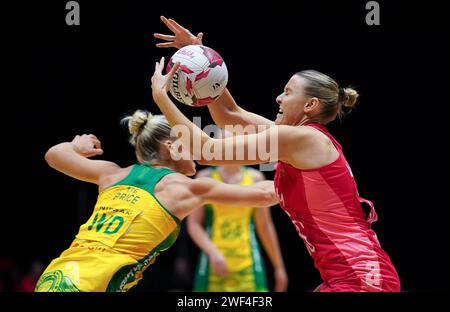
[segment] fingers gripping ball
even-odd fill
[[[228,73],[226,65],[221,56],[214,50],[205,46],[199,45],[190,45],[182,48],[175,53],[169,61],[166,68],[166,72],[169,72],[172,67],[176,62],[180,62],[180,66],[173,76],[169,90],[172,96],[178,101],[184,104],[192,106],[203,106],[211,103],[223,93],[228,81]]]

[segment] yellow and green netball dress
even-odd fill
[[[221,205],[215,204],[206,206],[206,230],[211,240],[224,257],[228,267],[229,275],[222,277],[216,276],[208,263],[208,259],[205,253],[201,252],[196,272],[194,284],[194,291],[226,292],[233,291],[268,291],[263,260],[260,251],[259,245],[255,234],[253,213],[255,208],[237,206]],[[243,167],[243,177],[240,185],[249,185],[253,184],[253,180],[248,169]],[[217,180],[221,180],[220,174],[216,168],[212,168],[212,173],[211,177]]]
[[[179,220],[168,211],[154,196],[154,189],[157,182],[166,175],[175,172],[166,168],[155,169],[146,164],[134,165],[129,175],[121,181],[104,190],[100,193],[92,215],[88,221],[80,227],[79,232],[69,248],[62,253],[59,258],[53,260],[39,279],[34,291],[126,291],[140,280],[145,269],[154,262],[156,256],[161,252],[169,248],[175,241],[178,235],[180,226]]]

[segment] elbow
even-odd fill
[[[52,147],[46,152],[45,157],[44,155],[45,160],[49,166],[56,169],[57,164],[61,162],[61,160],[65,160],[67,157],[67,151],[72,150],[72,147],[68,148],[68,147],[67,143],[62,143]]]
[[[56,157],[57,157],[57,153],[58,153],[55,146],[53,146],[45,153],[45,157],[44,155],[45,160],[50,167],[53,167],[54,162]]]
[[[224,128],[226,124],[226,120],[230,118],[218,116],[214,116],[214,122],[218,128]]]
[[[240,124],[240,120],[239,116],[240,115],[235,112],[231,111],[227,111],[226,115],[225,116],[214,119],[215,124],[219,127],[219,128],[224,129],[228,126],[233,126],[237,124]]]
[[[241,124],[241,117],[242,119],[241,113],[237,110],[232,110],[227,108],[219,115],[215,115],[213,116],[214,122],[219,128],[225,129],[226,126]]]

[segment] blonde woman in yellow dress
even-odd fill
[[[253,205],[263,207],[277,203],[272,183],[265,181],[252,186],[229,185],[210,178],[192,179],[187,177],[195,174],[195,164],[175,142],[176,138],[171,136],[171,129],[164,116],[160,115],[154,116],[145,111],[136,111],[133,115],[123,119],[128,125],[131,136],[130,141],[135,148],[137,163],[123,168],[112,162],[101,160],[92,160],[87,158],[103,154],[100,141],[93,135],[76,136],[72,142],[61,143],[50,148],[44,157],[51,167],[75,179],[97,184],[99,188],[99,195],[92,214],[85,224],[81,225],[78,233],[68,249],[50,263],[38,281],[34,291],[127,291],[141,279],[144,271],[153,262],[159,253],[169,248],[175,241],[179,232],[180,221],[194,210],[208,203],[238,203],[243,206]]]
[[[201,250],[195,275],[193,291],[211,291],[215,292],[242,291],[268,291],[267,279],[263,260],[256,234],[257,234],[272,264],[274,273],[275,291],[286,291],[288,280],[275,229],[272,220],[269,207],[255,209],[251,206],[243,206],[236,203],[231,204],[211,204],[205,205],[204,209],[197,209],[187,219],[189,235]],[[238,165],[205,168],[197,173],[197,178],[208,178],[227,183],[244,186],[265,180],[264,175],[258,170],[248,167],[242,167]],[[231,136],[226,131],[220,130],[218,136]]]

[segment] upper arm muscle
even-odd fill
[[[261,116],[247,111],[243,109],[237,105],[234,99],[227,89],[226,89],[221,97],[219,97],[213,105],[208,105],[208,108],[212,117],[215,122],[219,127],[224,128],[228,126],[235,126],[227,130],[236,134],[243,134],[243,127],[250,125],[256,126],[259,125],[270,126],[274,125],[274,122]]]
[[[202,159],[198,162],[202,164],[215,165],[233,164],[236,165],[249,165],[265,163],[278,160],[288,160],[297,149],[301,146],[301,142],[303,130],[297,127],[287,126],[273,126],[262,132],[244,135],[240,135],[229,137],[222,139],[211,139],[207,142],[211,146],[203,146],[201,151],[209,150],[211,151],[209,159],[202,154]]]
[[[56,148],[47,152],[46,159],[51,167],[67,175],[80,180],[97,184],[100,178],[104,175],[109,174],[120,168],[118,165],[112,162],[100,160],[92,160],[82,156],[73,151],[67,150],[63,148]]]
[[[195,180],[193,184],[194,188],[193,192],[200,197],[203,204],[212,203],[245,205],[246,206],[261,206],[266,204],[268,195],[261,189],[251,186],[243,186],[225,183],[209,178],[200,178]]]

